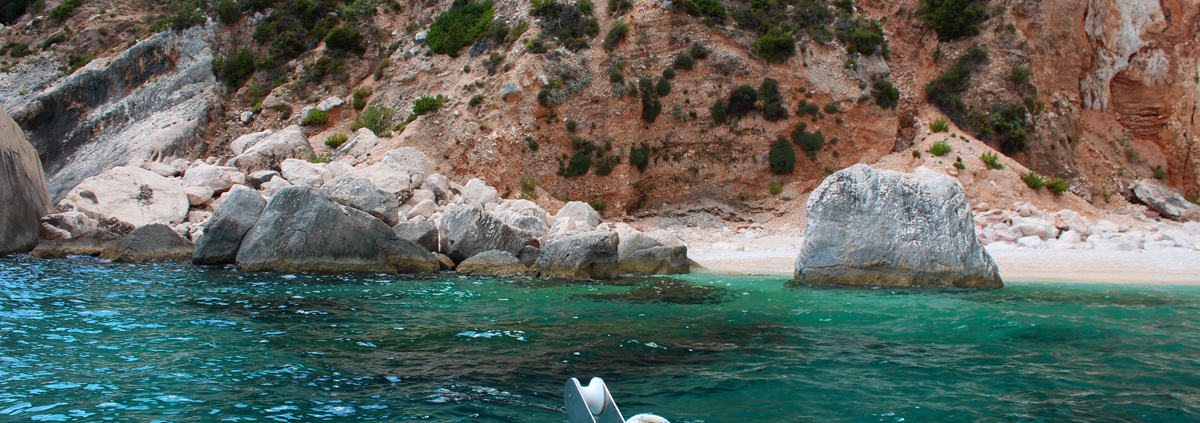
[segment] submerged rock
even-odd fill
[[[955,179],[920,168],[913,174],[876,170],[860,164],[835,173],[824,180],[808,199],[804,245],[795,264],[795,281],[859,285],[911,286],[947,286],[969,288],[998,288],[1003,286],[995,262],[976,240],[970,208],[961,185]]]
[[[64,258],[73,255],[99,256],[104,252],[112,249],[111,244],[121,238],[116,234],[100,228],[71,238],[42,241],[29,255],[33,257],[45,259]]]
[[[618,248],[619,274],[648,275],[671,274],[684,274],[690,272],[690,262],[687,257],[687,247],[681,244],[666,245],[653,237],[640,232],[633,232],[620,241]]]
[[[27,252],[37,245],[40,224],[39,219],[49,211],[50,200],[41,163],[37,152],[25,138],[21,128],[0,108],[0,182],[0,251],[0,255],[16,252]]]
[[[197,242],[192,258],[193,264],[204,265],[235,264],[239,248],[245,235],[257,222],[267,203],[256,191],[242,187],[236,187],[224,196],[224,200],[209,219],[204,227],[203,234]]]
[[[398,237],[383,221],[356,209],[339,205],[316,189],[308,187],[293,186],[282,189],[269,201],[255,226],[247,233],[239,249],[236,262],[241,270],[290,272],[303,271],[330,272],[359,271],[363,272],[412,273],[437,271],[440,266],[438,260],[428,251],[416,244]]]

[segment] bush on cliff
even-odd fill
[[[940,41],[949,41],[978,34],[979,30],[978,25],[987,19],[980,1],[974,0],[921,0],[917,15],[921,19],[926,21],[936,32]]]
[[[491,1],[474,3],[467,0],[455,0],[450,9],[438,15],[427,32],[426,43],[434,53],[446,54],[452,57],[457,57],[458,53],[463,47],[471,44],[490,27],[494,13]]]
[[[394,111],[381,105],[376,105],[367,107],[352,126],[351,130],[356,131],[362,128],[367,128],[377,135],[382,135],[391,128]]]
[[[214,73],[217,78],[225,83],[229,88],[234,89],[240,88],[249,78],[255,71],[254,53],[247,47],[222,59],[215,59],[212,64]]]
[[[779,137],[772,145],[768,157],[770,169],[773,173],[780,174],[793,173],[796,159],[794,150],[790,142],[783,137]]]

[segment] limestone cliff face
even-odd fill
[[[43,173],[36,151],[25,139],[20,127],[12,120],[4,110],[0,108],[0,206],[0,255],[16,252],[30,251],[37,243],[40,224],[38,219],[48,212],[50,203]]]

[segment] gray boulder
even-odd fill
[[[275,178],[282,178],[282,176],[279,172],[271,170],[264,170],[251,173],[246,178],[246,183],[252,188],[256,189],[261,189],[261,185]]]
[[[1200,220],[1200,206],[1191,203],[1175,191],[1148,181],[1138,181],[1134,185],[1132,190],[1137,199],[1162,215],[1173,220]]]
[[[203,230],[203,234],[197,242],[192,259],[193,263],[199,265],[235,264],[239,248],[247,232],[256,224],[266,205],[266,201],[255,191],[239,186],[223,196],[224,200],[208,220]]]
[[[673,274],[684,274],[689,272],[690,268],[686,246],[678,244],[674,245],[666,245],[649,235],[639,232],[633,232],[622,239],[618,247],[619,274],[648,275]]]
[[[41,221],[43,228],[50,227],[55,229],[53,232],[66,234],[60,238],[71,238],[83,235],[91,232],[99,228],[99,222],[80,212],[65,212],[50,214],[42,217]],[[51,239],[51,237],[43,236],[44,238]]]
[[[308,187],[290,186],[282,189],[271,198],[255,226],[247,233],[240,246],[236,261],[239,268],[248,271],[296,272],[301,271],[330,272],[358,271],[362,272],[407,273],[434,272],[440,268],[438,260],[428,251],[416,244],[400,238],[381,220],[359,210],[339,205],[316,189]]]
[[[279,169],[282,163],[288,159],[307,159],[313,151],[309,142],[298,125],[293,125],[276,132],[265,136],[246,148],[243,152],[230,160],[226,165],[235,167],[247,173],[251,173],[262,170]]]
[[[459,207],[448,211],[443,215],[439,225],[440,251],[459,263],[483,251],[498,250],[516,254],[528,243],[521,233],[493,216],[473,207]]]
[[[39,219],[49,211],[50,200],[41,163],[37,152],[31,144],[27,142],[21,128],[0,108],[0,182],[0,229],[0,255],[17,252],[27,252],[37,245],[40,224]]]
[[[810,196],[807,203],[807,219],[804,244],[795,265],[795,281],[857,285],[909,286],[946,286],[968,288],[999,288],[1003,286],[996,264],[976,239],[971,211],[964,191],[956,180],[921,167],[912,174],[878,170],[859,164],[830,175]]]
[[[14,80],[32,82],[0,83],[0,108],[7,109],[29,134],[29,140],[41,155],[47,178],[48,189],[53,202],[62,199],[64,194],[83,180],[117,166],[137,166],[145,161],[168,157],[186,157],[199,154],[204,148],[204,137],[212,107],[218,104],[218,85],[211,64],[214,58],[212,49],[218,24],[214,23],[177,31],[164,31],[146,38],[114,57],[97,59],[67,76],[59,78],[59,60],[27,60],[32,66],[13,68]],[[47,72],[54,77],[35,82],[25,77]]]
[[[359,128],[346,142],[339,146],[333,156],[333,160],[338,160],[344,157],[354,158],[352,164],[365,159],[372,149],[378,144],[379,140],[377,136],[369,129],[365,128]]]
[[[106,251],[111,251],[113,248],[111,244],[117,241],[121,237],[111,232],[102,229],[98,229],[70,238],[41,241],[30,253],[31,257],[46,259],[59,259],[75,255],[99,256]]]
[[[506,251],[490,250],[478,254],[458,264],[455,271],[460,274],[477,276],[510,277],[526,276],[530,274],[529,268],[514,255]]]
[[[416,243],[431,252],[438,252],[439,243],[438,238],[438,229],[432,222],[426,221],[420,221],[418,222],[402,222],[393,227],[393,232],[400,238]]]
[[[390,226],[399,223],[398,213],[399,203],[398,198],[394,195],[379,189],[366,178],[352,174],[348,174],[337,178],[323,185],[320,190],[332,200],[342,205],[355,208],[368,213],[382,220]]]
[[[573,279],[604,279],[614,277],[618,272],[618,253],[619,237],[615,232],[596,230],[574,233],[556,238],[542,247],[536,263],[542,277]]]
[[[141,262],[157,260],[182,260],[192,257],[194,250],[194,244],[166,225],[160,224],[152,224],[137,228],[128,235],[109,244],[110,248],[103,251],[100,255],[103,258],[117,262]]]

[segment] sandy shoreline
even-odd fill
[[[1120,251],[989,249],[1000,270],[1004,283],[1041,282],[1097,283],[1160,285],[1200,285],[1200,251]],[[698,251],[688,256],[706,268],[705,272],[728,274],[763,275],[790,277],[793,272],[797,251],[759,251],[713,252]]]

